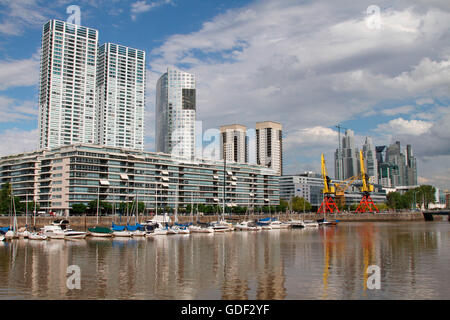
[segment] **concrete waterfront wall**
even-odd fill
[[[425,220],[421,212],[399,212],[397,213],[365,213],[359,214],[349,213],[331,214],[326,216],[327,220],[332,220],[336,219],[343,222],[380,221],[404,221]],[[88,228],[97,225],[97,216],[68,216],[71,227],[81,229]],[[323,214],[309,213],[301,214],[289,214],[271,215],[283,221],[295,219],[313,220],[323,218]],[[36,227],[39,228],[45,225],[51,224],[55,220],[65,218],[63,217],[36,217]],[[111,226],[112,222],[119,224],[119,218],[108,216],[98,216],[99,226]],[[270,215],[250,215],[247,217],[243,215],[234,215],[230,217],[237,221],[241,221],[245,219],[260,219],[266,217]],[[202,216],[198,219],[203,222],[217,221],[217,215],[212,216]],[[0,218],[0,226],[6,226],[10,225],[10,217],[4,216]],[[192,217],[178,215],[179,223],[183,223],[192,221]],[[17,217],[18,227],[24,226],[26,220],[24,216]],[[142,222],[152,217],[146,216],[140,216],[138,220]],[[28,224],[33,227],[33,218],[28,217]],[[125,217],[121,217],[121,224],[125,224],[127,220]],[[130,224],[134,224],[135,218],[130,216]],[[196,221],[195,215],[193,220]]]

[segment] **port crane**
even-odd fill
[[[364,163],[363,154],[362,150],[360,150],[360,161],[361,175],[361,179],[363,184],[361,189],[360,189],[363,194],[363,196],[356,210],[356,213],[371,212],[375,212],[373,211],[379,212],[370,195],[370,193],[374,191],[374,186],[370,183],[369,178],[369,177],[365,171]]]
[[[332,182],[327,173],[327,171],[324,156],[322,152],[321,159],[321,165],[322,177],[324,182],[323,195],[324,195],[323,200],[318,210],[318,213],[330,213],[339,212],[339,210],[336,205],[334,201],[333,196],[335,193],[335,186],[332,185]]]
[[[361,178],[358,176],[353,176],[349,178],[340,183],[334,183],[335,187],[335,200],[338,206],[341,206],[341,208],[346,204],[345,199],[345,191],[357,180]]]

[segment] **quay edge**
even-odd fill
[[[358,213],[360,214],[350,213],[329,214],[325,215],[328,220],[338,220],[342,222],[379,222],[383,221],[387,222],[402,221],[425,221],[422,212],[407,212],[385,213]],[[59,216],[54,217],[36,217],[36,227],[39,228],[52,223],[55,219],[68,219],[70,223],[71,227],[81,229],[92,227],[96,225],[97,220],[97,216],[71,216],[67,217]],[[323,214],[311,213],[299,214],[273,214],[272,216],[284,221],[291,219],[298,219],[311,220],[323,218]],[[259,219],[271,216],[266,214],[264,215],[238,215],[226,216],[232,220],[239,221],[246,219]],[[112,222],[119,223],[119,218],[110,216],[100,216],[98,226],[111,226]],[[203,222],[208,222],[217,220],[217,215],[209,215],[207,216],[200,216],[199,220]],[[0,226],[8,226],[10,223],[10,216],[0,216]],[[179,223],[191,222],[192,216],[180,216],[179,214],[178,219]],[[17,216],[18,227],[25,226],[25,216]],[[150,216],[140,216],[139,221],[144,221],[151,218]],[[120,223],[125,224],[128,220],[122,216]],[[134,224],[135,218],[130,216],[129,223]],[[28,223],[32,228],[33,220],[28,217]],[[173,219],[174,216],[169,217]],[[195,215],[193,219],[196,220]]]

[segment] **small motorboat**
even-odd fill
[[[28,239],[31,240],[47,240],[48,237],[46,235],[36,232],[30,232],[28,235]]]
[[[304,228],[305,226],[304,222],[301,220],[290,220],[288,223],[290,224],[291,228],[295,228],[297,229]]]
[[[315,228],[319,227],[319,223],[317,221],[311,220],[304,220],[304,224],[305,228]]]

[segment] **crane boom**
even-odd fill
[[[324,213],[331,212],[331,213],[335,212],[339,212],[339,210],[336,205],[332,196],[335,192],[335,188],[332,184],[332,180],[328,177],[324,156],[322,152],[321,159],[321,165],[322,177],[324,185],[323,191],[324,197],[321,205],[318,210],[318,213]]]
[[[361,192],[363,193],[363,196],[357,209],[356,212],[372,212],[376,211],[379,212],[378,208],[375,205],[370,195],[370,193],[374,191],[374,187],[369,181],[369,177],[365,170],[363,155],[363,153],[361,149],[360,152],[360,165],[362,184]]]

